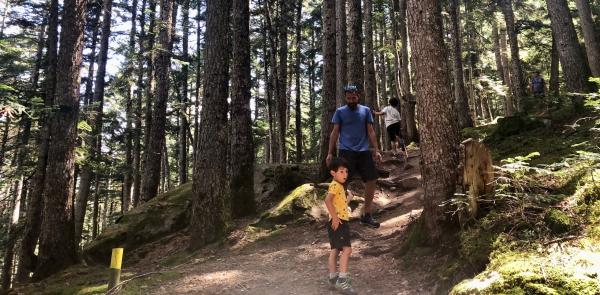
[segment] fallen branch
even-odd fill
[[[585,236],[578,235],[576,236],[568,236],[560,238],[555,239],[547,242],[542,245],[546,246],[555,243],[559,243],[561,242],[568,241],[580,238],[582,238]]]

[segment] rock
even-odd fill
[[[326,209],[320,207],[324,207],[324,200],[326,192],[324,189],[321,189],[312,184],[303,184],[295,189],[286,196],[275,206],[263,214],[258,221],[253,224],[255,226],[270,228],[277,224],[284,224],[303,217],[315,220],[321,220],[327,213]]]
[[[400,183],[403,188],[409,190],[415,189],[421,186],[421,181],[417,178],[419,177],[410,177],[401,180]]]
[[[255,187],[259,190],[255,192],[258,211],[265,211],[277,204],[291,191],[302,184],[312,182],[318,178],[318,170],[315,165],[297,164],[275,164],[268,165],[258,168],[255,174]]]
[[[547,226],[551,229],[553,233],[558,234],[564,233],[570,231],[574,225],[572,219],[568,215],[561,211],[557,209],[550,209],[545,215],[544,220]]]

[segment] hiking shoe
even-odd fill
[[[338,279],[335,284],[335,288],[342,292],[343,294],[348,295],[354,295],[358,293],[353,289],[353,288],[351,284],[351,280],[348,276],[348,278],[338,278]]]
[[[375,220],[370,213],[366,213],[361,216],[360,221],[361,224],[369,226],[374,228],[378,228],[380,227],[380,223]]]
[[[333,278],[328,278],[328,284],[330,288],[331,289],[335,289],[337,280],[338,280],[338,276],[337,276]]]

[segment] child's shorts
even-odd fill
[[[342,222],[335,231],[333,229],[331,225],[331,219],[327,223],[328,238],[330,243],[331,249],[337,249],[342,251],[343,247],[351,247],[349,221],[342,220]]]

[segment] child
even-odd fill
[[[400,131],[401,131],[401,125],[400,127],[401,118],[400,114],[397,109],[399,104],[399,100],[394,97],[388,101],[389,105],[384,108],[381,112],[373,111],[373,115],[379,116],[384,115],[386,128],[395,156],[399,155],[398,149],[401,148],[404,153],[405,161],[408,157]]]
[[[356,294],[351,284],[351,281],[348,275],[348,263],[351,252],[350,233],[349,223],[350,211],[348,207],[349,200],[346,197],[344,186],[348,176],[348,163],[342,158],[334,158],[330,164],[330,172],[334,180],[330,183],[325,202],[327,209],[331,218],[327,224],[328,235],[331,247],[331,250],[328,261],[329,275],[329,283],[332,288],[338,289],[345,294]],[[341,251],[341,255],[339,265],[339,273],[336,273],[337,258]]]

